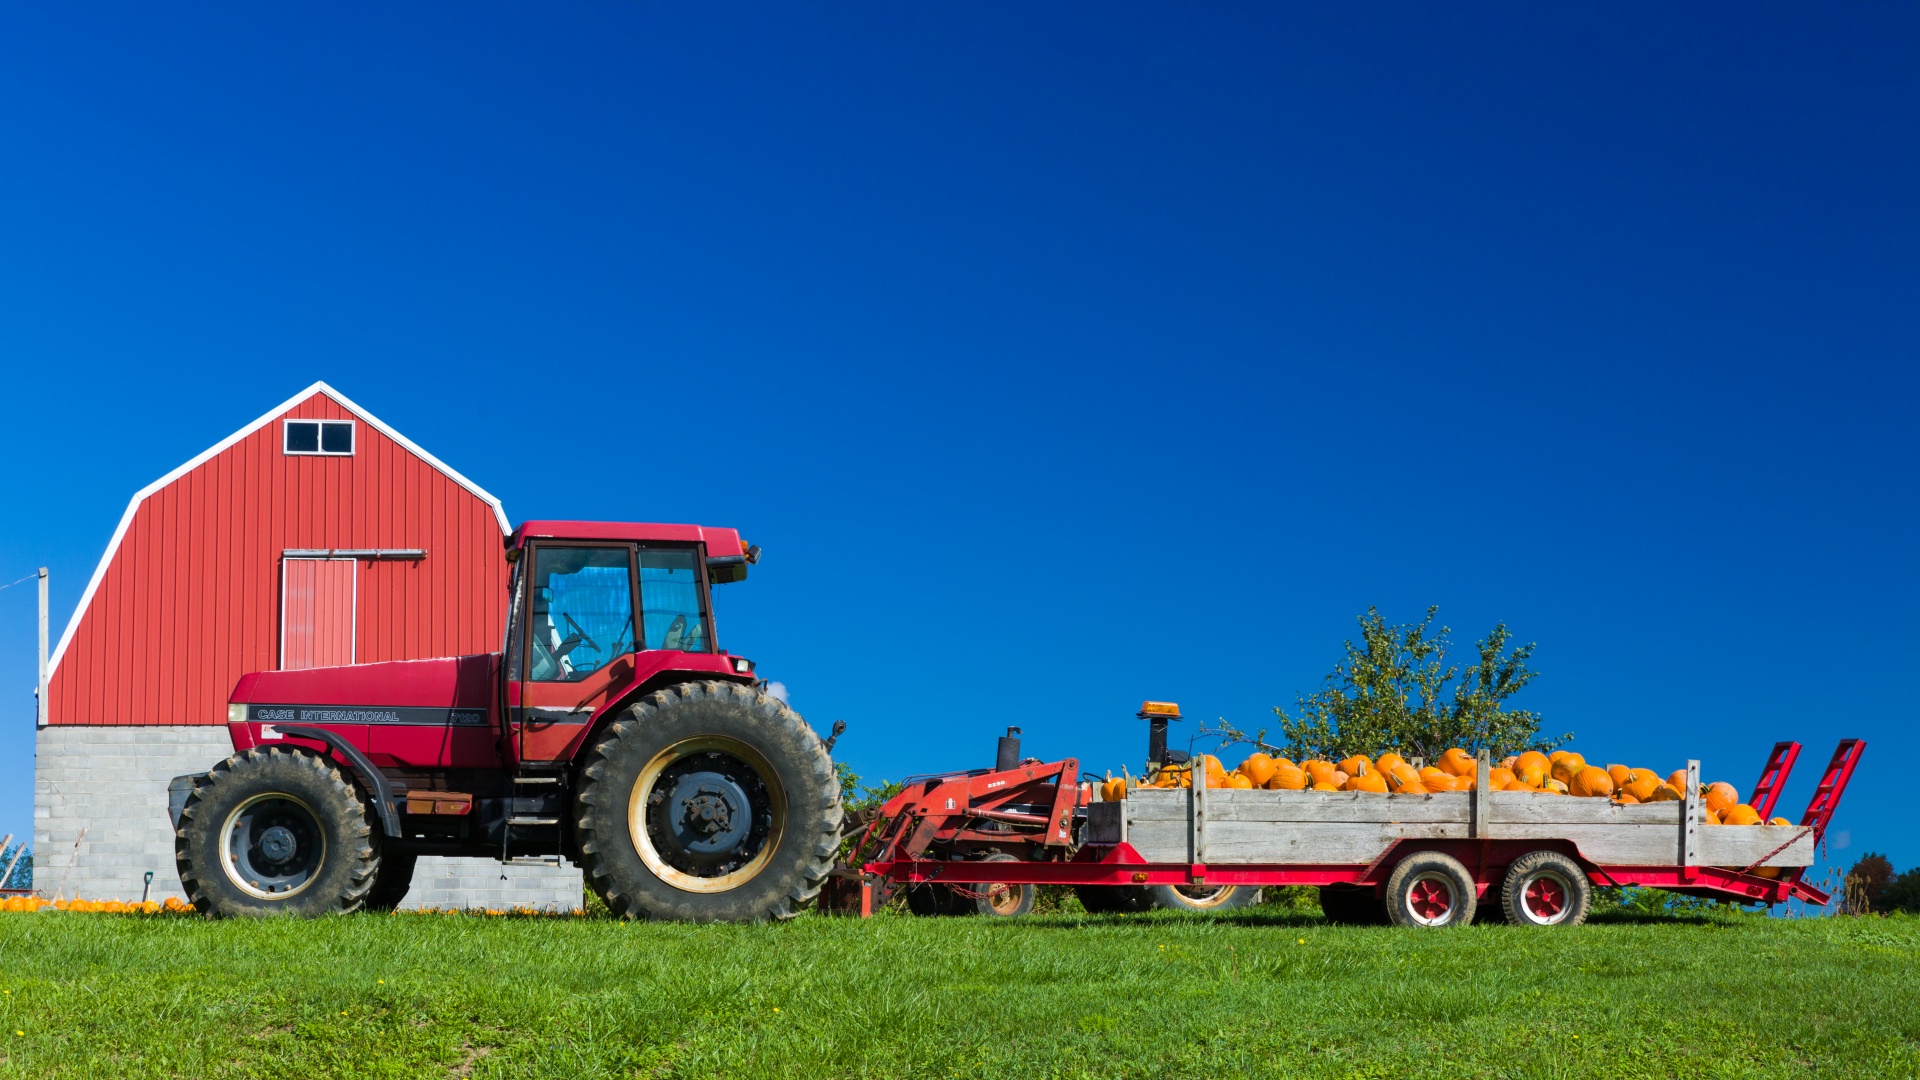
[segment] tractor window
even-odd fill
[[[640,553],[640,578],[646,648],[702,652],[711,652],[712,645],[701,597],[701,584],[694,551],[683,549],[643,549]]]
[[[634,651],[633,615],[628,548],[537,547],[534,554],[528,662],[531,681],[571,682],[583,679],[617,657]]]

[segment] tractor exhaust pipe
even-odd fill
[[[995,772],[1006,772],[1017,768],[1021,757],[1021,729],[1017,727],[1009,727],[1006,735],[998,739]]]

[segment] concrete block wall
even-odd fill
[[[40,728],[36,736],[34,831],[34,885],[41,895],[102,900],[138,900],[146,870],[154,871],[151,899],[184,898],[175,865],[173,831],[168,811],[168,784],[174,776],[205,771],[233,751],[224,726],[64,726]],[[421,858],[403,908],[532,908],[568,910],[581,906],[582,873],[574,866],[503,866],[492,859]]]

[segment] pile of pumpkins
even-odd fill
[[[1202,755],[1190,763],[1164,766],[1142,783],[1155,788],[1192,787],[1194,770],[1199,769],[1205,787],[1333,792],[1346,791],[1408,795],[1471,791],[1477,784],[1477,760],[1457,746],[1442,753],[1437,764],[1416,768],[1391,750],[1372,759],[1357,754],[1339,762],[1307,760],[1297,764],[1288,759],[1255,752],[1230,771],[1214,755]],[[1652,770],[1615,765],[1590,766],[1579,753],[1561,750],[1548,754],[1532,751],[1509,757],[1490,769],[1488,782],[1493,790],[1573,797],[1606,798],[1619,805],[1682,800],[1686,782],[1686,770],[1677,770],[1664,779]],[[1701,788],[1704,819],[1708,824],[1755,825],[1763,822],[1755,808],[1741,802],[1735,786],[1717,781]],[[1110,801],[1125,798],[1126,780],[1109,777],[1102,787],[1102,798]],[[1790,825],[1785,818],[1774,818],[1769,824]]]

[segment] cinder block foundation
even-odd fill
[[[174,776],[205,771],[233,751],[224,726],[96,726],[56,725],[37,730],[34,825],[34,886],[44,897],[139,900],[146,872],[153,871],[151,899],[184,898],[175,866],[173,831],[168,812],[168,784]],[[569,910],[582,906],[582,875],[575,866],[503,866],[494,860],[421,858],[403,908],[529,908]]]

